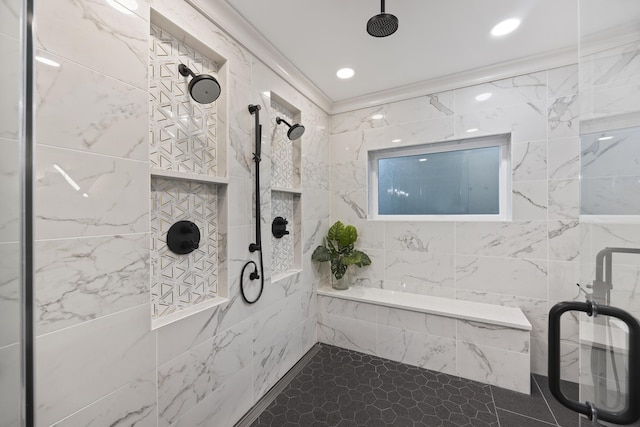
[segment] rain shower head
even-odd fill
[[[287,135],[290,140],[296,140],[300,138],[304,134],[305,130],[304,126],[300,124],[294,124],[292,125],[283,119],[279,117],[276,118],[276,123],[278,124],[285,123],[289,128]]]
[[[394,15],[385,13],[385,0],[381,0],[381,13],[370,18],[367,24],[367,31],[371,36],[378,37],[386,37],[394,33],[398,28],[398,18]]]
[[[185,64],[179,64],[179,71],[181,75],[186,77],[190,75],[193,77],[189,84],[188,89],[191,96],[195,101],[201,104],[208,104],[213,102],[220,96],[221,90],[220,84],[218,82],[213,76],[205,74],[196,75]]]

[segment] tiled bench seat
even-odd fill
[[[322,286],[318,291],[319,318],[318,327],[318,338],[321,342],[417,366],[466,378],[528,394],[530,393],[530,337],[531,325],[520,309],[460,300],[405,293],[373,288],[353,287],[345,291],[338,291]]]

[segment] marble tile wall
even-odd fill
[[[329,116],[183,0],[138,0],[138,8],[127,15],[102,2],[49,1],[36,3],[38,54],[58,62],[60,67],[36,64],[37,130],[35,199],[36,209],[37,425],[118,425],[125,422],[143,426],[232,426],[317,340],[317,304],[314,291],[327,270],[317,268],[307,259],[329,227]],[[220,244],[228,247],[229,302],[151,331],[150,256],[149,99],[149,36],[151,23],[173,23],[228,60],[228,124],[228,133],[218,134],[225,142],[227,184],[219,209],[229,211],[229,227]],[[301,201],[293,207],[302,211],[297,238],[304,254],[301,271],[277,281],[271,281],[271,142],[267,131],[263,133],[262,192],[262,240],[264,245],[265,287],[261,300],[252,306],[243,302],[239,293],[240,271],[249,259],[258,260],[247,248],[254,241],[253,182],[253,118],[247,111],[248,104],[260,104],[263,125],[276,121],[270,109],[269,91],[277,93],[304,113],[307,130],[301,154]],[[11,349],[0,345],[4,373]],[[16,254],[16,250],[0,243],[0,251]]]
[[[318,295],[319,318],[318,323],[318,339],[322,342],[436,371],[463,377],[525,393],[530,393],[529,371],[530,347],[529,332],[500,326],[464,320],[324,296]]]
[[[0,401],[0,425],[12,427],[21,425],[20,396],[15,392],[21,388],[20,363],[20,267],[21,267],[19,234],[20,228],[20,208],[19,157],[20,149],[19,122],[20,90],[19,67],[8,67],[0,84],[0,91],[3,95],[0,100],[0,192],[3,202],[0,211],[0,270],[2,274],[0,281],[0,321],[3,325],[0,329],[0,393],[3,397]],[[20,64],[21,45],[19,28],[21,2],[0,2],[0,52],[13,64]]]
[[[346,221],[358,227],[361,247],[371,255],[373,265],[356,272],[356,283],[360,285],[503,305],[520,307],[533,325],[530,354],[532,371],[546,375],[547,311],[559,295],[575,293],[576,272],[580,270],[579,186],[580,150],[579,131],[578,66],[572,65],[364,109],[333,115],[331,123],[331,221]],[[478,136],[510,133],[513,188],[512,220],[503,222],[368,221],[367,188],[367,150],[437,142]],[[563,344],[565,369],[562,375],[574,381],[578,378],[577,344],[574,335]],[[485,101],[476,101],[476,95],[492,93]],[[371,118],[376,112],[384,116],[379,121]],[[470,135],[466,130],[473,127],[480,130]]]

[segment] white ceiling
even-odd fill
[[[629,9],[612,6],[625,4],[634,11],[638,10],[639,0],[386,0],[386,11],[399,17],[399,30],[387,38],[373,38],[366,33],[367,20],[380,12],[380,0],[186,0],[200,5],[211,16],[227,8],[226,22],[235,18],[237,22],[248,27],[281,55],[273,68],[287,75],[291,68],[317,88],[334,105],[383,94],[461,74],[471,83],[495,77],[515,63],[520,64],[518,71],[526,71],[527,58],[533,64],[553,65],[553,61],[541,61],[540,58],[553,58],[557,61],[576,61],[579,29],[578,3],[590,5],[590,25],[595,31],[625,20],[637,20],[639,15],[630,18]],[[489,32],[495,24],[509,17],[519,17],[523,22],[514,33],[501,38],[492,37]],[[357,72],[351,80],[339,80],[334,73],[341,67],[351,67]],[[234,24],[227,22],[227,30]],[[233,11],[234,17],[227,12]]]

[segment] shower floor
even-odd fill
[[[534,375],[532,379],[532,394],[529,396],[492,386],[320,343],[319,351],[250,426],[255,427],[271,426],[284,427],[339,426],[351,427],[402,426],[538,427],[549,426],[578,427],[580,422],[577,414],[566,409],[556,402],[548,390],[546,377]],[[577,398],[577,385],[572,383],[563,384],[563,391],[572,399]]]

